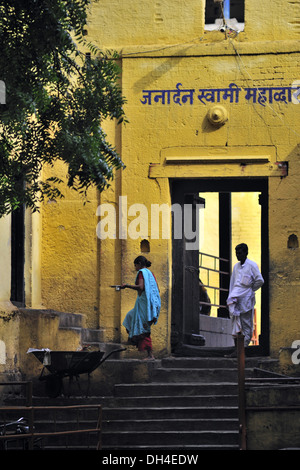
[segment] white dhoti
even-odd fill
[[[253,332],[253,323],[255,300],[255,291],[263,285],[264,281],[256,264],[248,259],[247,258],[242,266],[241,263],[237,263],[234,267],[230,282],[229,295],[227,301],[228,308],[232,322],[232,334],[234,338],[239,333],[244,334],[244,342],[245,346],[248,346],[252,338]]]
[[[252,338],[253,332],[253,315],[254,311],[253,309],[246,312],[241,313],[238,315],[233,315],[231,316],[232,324],[232,335],[234,338],[239,334],[243,334],[244,336],[244,346],[248,346]]]
[[[245,347],[248,346],[252,338],[253,332],[253,317],[254,311],[252,308],[252,310],[240,314],[241,327],[241,331],[244,336],[244,343]]]

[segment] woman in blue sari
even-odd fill
[[[129,336],[129,341],[137,347],[139,351],[147,351],[148,355],[147,359],[153,359],[151,335],[151,325],[157,323],[160,311],[161,303],[158,286],[155,277],[148,268],[152,264],[143,256],[138,256],[134,261],[134,265],[137,272],[136,280],[134,285],[124,284],[123,283],[122,288],[128,288],[136,290],[138,293],[134,308],[128,312],[124,320],[123,325],[126,329]]]

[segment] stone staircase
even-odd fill
[[[154,361],[148,361],[126,358],[121,356],[117,359],[108,359],[93,375],[92,397],[84,397],[79,395],[63,396],[53,399],[45,396],[42,391],[34,396],[33,406],[56,406],[101,404],[103,409],[102,436],[102,446],[103,450],[118,449],[211,449],[216,450],[229,449],[238,450],[239,446],[237,360],[221,357],[169,357]],[[36,312],[24,310],[24,315],[38,315],[45,319],[50,314],[58,324],[58,331],[70,333],[83,345],[91,345],[107,352],[122,345],[105,344],[103,331],[84,328],[82,315],[48,311]],[[272,367],[268,358],[246,358],[246,376],[250,377],[260,370],[260,374]],[[34,423],[39,432],[50,428],[50,420],[45,416],[43,420]],[[22,405],[22,397],[17,397],[6,404]],[[61,424],[65,425],[69,418],[61,418]],[[84,418],[84,425],[89,427],[89,418]],[[55,448],[60,448],[60,442],[56,441]],[[74,448],[81,448],[80,440]],[[73,418],[69,416],[71,424]],[[142,368],[142,380],[140,374]],[[103,385],[107,384],[107,390]]]
[[[53,312],[59,316],[59,331],[72,331],[77,334],[80,342],[82,346],[89,345],[94,345],[98,347],[104,344],[104,331],[101,329],[95,329],[85,328],[83,324],[84,322],[84,316],[81,314],[77,314],[61,312]]]
[[[99,396],[94,393],[92,397],[76,396],[67,397],[61,396],[55,399],[42,396],[33,396],[33,406],[97,405],[102,404],[102,449],[109,451],[115,449],[191,450],[239,450],[237,360],[217,357],[183,358],[169,357],[161,360],[157,360],[149,367],[150,375],[147,380],[140,383],[118,383],[118,374],[114,374],[115,384],[111,393],[103,397],[99,388]],[[246,377],[253,377],[258,370],[263,376],[269,366],[269,359],[246,358]],[[124,369],[132,367],[132,363],[138,360],[107,359],[108,369],[116,371],[118,366]],[[40,432],[50,429],[50,421],[45,414],[42,420],[35,420],[35,427]],[[95,412],[90,417],[86,415],[80,424],[86,428],[92,427],[92,419],[95,420]],[[55,425],[69,425],[74,417],[70,416],[57,421]],[[69,442],[69,448],[80,449],[83,445],[83,441]],[[65,443],[58,440],[50,447],[55,449],[64,448]],[[22,405],[22,401],[20,396],[6,404]]]
[[[237,361],[233,359],[204,357],[206,358],[163,358],[160,366],[153,370],[150,383],[136,384],[117,384],[114,388],[114,396],[104,402],[102,443],[103,449],[188,449],[239,450],[239,444],[237,365]],[[251,376],[257,364],[256,359],[247,359],[247,375]]]

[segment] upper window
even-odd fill
[[[244,0],[206,0],[205,15],[205,31],[223,30],[227,27],[239,32],[244,30]]]

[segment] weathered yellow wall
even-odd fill
[[[295,1],[282,0],[272,0],[272,4],[267,0],[245,0],[245,38],[250,41],[257,41],[264,40],[268,41],[277,40],[286,40],[299,39],[299,25],[297,19],[299,15],[299,2]]]
[[[79,329],[59,329],[60,321],[60,317],[58,313],[49,311],[44,311],[32,309],[19,309],[8,303],[0,303],[0,375],[3,381],[7,380],[28,379],[37,378],[42,371],[43,365],[31,354],[26,353],[29,348],[39,349],[64,350],[68,350],[75,351],[81,347],[81,338]]]
[[[88,34],[99,47],[112,48],[121,48],[125,46],[131,46],[186,43],[203,34],[204,26],[204,4],[203,0],[196,1],[194,0],[173,0],[172,2],[150,1],[143,3],[136,0],[122,1],[115,0],[111,1],[107,0],[96,2],[92,5],[88,28]]]
[[[137,203],[144,204],[150,214],[151,204],[171,204],[169,178],[237,178],[260,177],[269,178],[270,340],[271,355],[277,356],[281,347],[288,346],[298,337],[300,323],[297,306],[300,300],[299,249],[287,249],[288,236],[293,233],[300,237],[299,180],[299,105],[292,103],[274,102],[265,106],[244,99],[245,87],[289,86],[300,77],[297,15],[300,3],[278,0],[257,0],[245,0],[245,30],[234,39],[228,39],[222,32],[204,32],[204,1],[197,0],[154,2],[98,0],[91,8],[87,38],[102,48],[117,49],[120,53],[122,73],[121,82],[123,93],[127,100],[125,110],[130,123],[121,127],[109,122],[106,126],[110,142],[116,145],[127,168],[117,173],[115,182],[109,190],[99,196],[96,191],[90,191],[90,203],[85,206],[74,192],[66,191],[66,199],[56,202],[46,201],[42,208],[40,234],[36,239],[40,250],[35,249],[33,265],[27,262],[28,269],[36,268],[35,275],[28,278],[31,285],[31,305],[86,314],[88,327],[105,329],[105,341],[126,340],[125,330],[121,326],[124,316],[136,300],[133,291],[115,292],[108,286],[122,282],[134,282],[133,260],[140,252],[140,239],[148,239],[150,243],[149,259],[160,286],[162,301],[162,310],[158,325],[153,328],[154,351],[162,355],[169,351],[171,315],[172,259],[171,240],[152,239],[150,228],[137,239],[113,239],[99,240],[95,231],[100,218],[96,211],[100,204],[112,204],[118,212],[119,196],[126,196],[128,208]],[[228,113],[228,121],[218,129],[207,121],[207,111],[212,106],[200,102],[197,97],[198,90],[204,88],[226,88],[232,82],[242,88],[239,102],[220,101]],[[194,105],[177,103],[142,105],[143,90],[173,89],[181,82],[182,87],[195,90]],[[240,157],[268,155],[269,161],[241,165]],[[281,179],[277,161],[289,161],[289,175]],[[127,215],[127,226],[136,221],[137,214]],[[59,176],[64,176],[66,169],[58,165]],[[169,164],[164,163],[167,157],[179,160]],[[180,160],[197,159],[188,166]],[[221,156],[227,156],[226,161],[215,162]]]
[[[152,262],[152,267],[160,284],[162,299],[162,311],[159,324],[153,328],[154,343],[158,351],[164,351],[169,345],[171,313],[171,240],[151,240],[151,228],[137,240],[97,239],[95,230],[100,218],[96,216],[98,204],[113,204],[118,212],[118,196],[127,196],[127,208],[136,203],[145,204],[150,215],[151,204],[171,203],[168,177],[269,177],[270,289],[270,334],[271,352],[276,355],[281,347],[292,342],[297,335],[299,319],[294,302],[288,300],[297,298],[299,250],[288,250],[287,245],[288,234],[299,232],[297,177],[299,131],[297,114],[300,107],[292,103],[274,102],[266,107],[241,98],[238,103],[222,102],[229,115],[228,123],[217,129],[207,121],[208,104],[201,103],[195,94],[194,104],[142,105],[143,90],[156,89],[174,89],[177,83],[188,89],[223,88],[234,82],[245,92],[245,87],[264,86],[290,86],[299,76],[297,40],[300,35],[295,21],[298,5],[294,2],[273,1],[271,9],[269,1],[245,0],[245,29],[236,39],[228,40],[222,32],[204,32],[204,1],[150,2],[143,4],[136,0],[121,2],[102,0],[93,4],[87,31],[89,39],[104,48],[116,48],[121,54],[122,77],[121,84],[127,103],[125,110],[130,123],[121,129],[108,124],[109,137],[116,144],[127,167],[125,171],[119,172],[112,188],[100,197],[92,194],[92,203],[84,208],[71,192],[64,201],[46,203],[43,209],[42,264],[42,297],[44,305],[48,307],[87,313],[89,326],[105,328],[107,341],[126,340],[125,330],[120,326],[126,313],[134,304],[135,294],[131,291],[114,292],[109,286],[121,282],[134,282],[133,260],[140,252],[141,238],[150,240],[150,253],[146,254]],[[271,155],[269,164],[252,164],[242,168],[239,163],[225,164],[164,165],[165,155],[184,157],[224,154],[224,150],[237,157],[247,155]],[[275,161],[289,161],[289,176],[281,180]],[[128,217],[128,225],[137,218],[138,213]]]
[[[83,200],[79,194],[74,191],[66,189],[64,193],[65,197],[58,201],[47,200],[42,206],[42,238],[41,261],[41,302],[44,307],[66,312],[88,313],[88,326],[96,328],[98,324],[99,296],[98,243],[96,233],[96,211],[99,199],[96,190],[90,190],[88,194],[88,203],[83,206]],[[64,179],[66,172],[65,166],[56,164],[55,171]]]
[[[278,385],[273,384],[262,387],[253,385],[252,387],[246,390],[246,440],[247,450],[277,450],[298,448],[299,442],[299,409],[294,405],[299,403],[299,396],[300,392],[298,384]]]
[[[120,48],[127,46],[170,45],[177,44],[181,47],[199,39],[209,42],[223,42],[224,36],[221,32],[204,32],[204,18],[205,0],[183,0],[163,1],[141,3],[137,0],[119,1],[101,0],[92,4],[88,31],[90,36],[99,47]],[[239,41],[249,41],[254,42],[259,41],[288,40],[299,39],[299,32],[297,20],[299,13],[299,5],[297,1],[293,2],[277,0],[272,0],[272,7],[269,0],[245,0],[245,30],[239,37]]]
[[[153,59],[127,59],[123,64],[124,87],[127,91],[128,105],[126,109],[130,123],[124,136],[123,157],[128,165],[138,170],[131,176],[132,170],[126,174],[128,181],[132,178],[135,182],[135,191],[139,196],[138,201],[143,202],[147,196],[143,194],[148,175],[147,168],[149,163],[162,163],[161,149],[179,146],[182,154],[189,156],[189,149],[185,151],[184,147],[216,146],[234,148],[239,153],[239,146],[249,148],[250,145],[260,145],[262,155],[265,144],[274,147],[278,160],[296,160],[291,154],[298,142],[296,114],[298,107],[292,104],[282,106],[276,103],[270,108],[248,103],[226,104],[229,115],[228,124],[217,130],[213,129],[205,123],[206,106],[167,107],[159,106],[140,107],[139,102],[142,89],[173,89],[178,80],[190,88],[220,87],[233,81],[241,86],[249,86],[258,83],[266,85],[272,80],[272,84],[292,83],[297,75],[295,71],[296,58],[295,54],[280,57],[280,61],[272,55],[263,55],[256,56],[243,56],[243,62],[234,55],[227,57],[192,57],[170,59],[166,58]],[[284,217],[279,216],[278,209],[284,202],[278,198],[291,200],[298,197],[295,193],[288,196],[290,184],[294,185],[292,167],[288,177],[282,180],[278,178],[270,178],[270,248],[271,272],[273,272],[275,258],[281,263],[286,271],[286,260],[292,257],[298,258],[298,251],[292,253],[287,250],[287,231],[297,232],[297,218],[295,214],[295,204],[289,206],[285,203]],[[270,307],[271,317],[271,347],[273,352],[277,351],[282,343],[290,342],[297,331],[291,324],[288,328],[285,316],[274,320],[274,309],[282,311],[283,298],[273,294],[271,287]],[[205,175],[223,175],[232,176],[231,167],[225,164],[220,171],[212,165],[208,171],[205,167]],[[156,200],[151,192],[151,202],[168,201],[169,193],[157,188]],[[203,176],[203,168],[194,166],[189,177]],[[277,224],[283,224],[281,231],[282,239],[280,249],[282,256],[278,257],[278,245],[280,234],[276,228]],[[259,166],[253,166],[253,175],[264,176],[264,170]],[[179,169],[170,176],[188,176],[188,171],[184,173]],[[275,326],[277,321],[284,322],[285,328]],[[143,159],[143,169],[134,163]],[[153,185],[147,184],[147,192],[152,191]],[[243,173],[240,169],[235,175],[243,177]],[[297,318],[297,313],[291,303],[291,308]],[[249,79],[248,72],[254,79]],[[172,256],[164,251],[165,256]],[[284,304],[287,309],[285,295]]]

